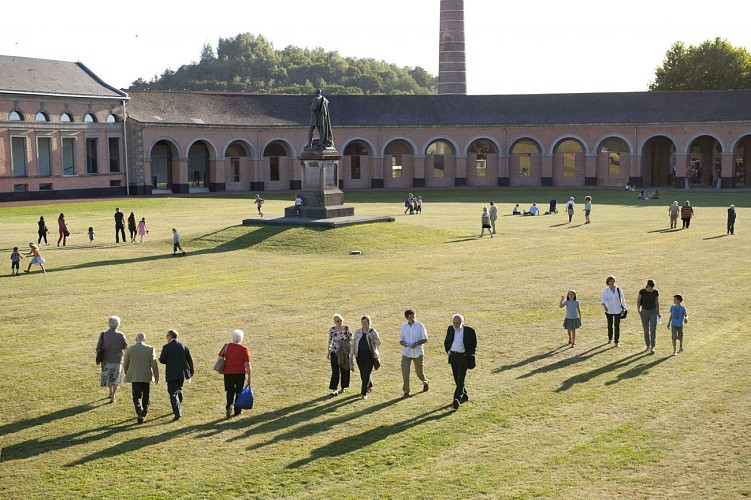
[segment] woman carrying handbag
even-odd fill
[[[224,345],[218,354],[219,358],[215,364],[214,369],[224,374],[224,387],[226,394],[226,418],[230,418],[241,414],[243,410],[234,404],[241,393],[245,385],[245,375],[247,374],[248,387],[251,383],[251,370],[249,352],[247,347],[242,344],[244,336],[244,332],[240,329],[232,331],[232,343]],[[223,370],[221,370],[221,359],[224,358]]]
[[[376,330],[371,327],[371,321],[370,317],[366,315],[361,318],[362,327],[356,330],[354,340],[353,353],[359,369],[362,383],[361,388],[361,399],[366,399],[373,386],[371,379],[372,370],[380,368],[380,358],[378,347],[382,342]]]

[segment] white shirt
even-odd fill
[[[621,314],[623,307],[622,297],[623,293],[621,289],[621,297],[619,295],[617,286],[614,292],[609,286],[603,290],[601,300],[601,304],[605,305],[607,309],[607,314]]]
[[[460,353],[464,353],[465,351],[464,343],[463,338],[464,330],[463,326],[458,330],[454,327],[455,332],[453,342],[450,351]]]
[[[426,330],[423,324],[416,320],[411,326],[407,322],[401,327],[399,342],[404,342],[408,345],[402,347],[402,355],[412,358],[416,358],[424,355],[424,350],[422,344],[414,348],[407,347],[412,344],[414,344],[421,340],[427,340],[428,338]]]

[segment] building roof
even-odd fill
[[[659,92],[517,95],[353,95],[329,96],[332,127],[403,126],[481,126],[578,124],[583,125],[599,124],[751,121],[751,90],[731,91]],[[131,117],[141,122],[169,124],[199,124],[229,126],[307,126],[310,116],[308,110],[310,96],[174,91],[128,91],[131,98],[129,112]]]
[[[28,94],[37,95],[59,95],[104,98],[127,98],[127,94],[107,84],[80,62],[70,62],[22,57],[0,55],[0,93]]]

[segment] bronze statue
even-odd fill
[[[320,89],[317,88],[310,105],[311,117],[309,125],[309,132],[306,147],[313,148],[313,130],[317,127],[319,136],[318,145],[318,149],[322,150],[330,147],[334,147],[333,137],[331,129],[331,125],[328,108],[329,101],[322,94]]]

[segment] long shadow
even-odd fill
[[[568,378],[562,382],[560,387],[555,390],[555,392],[563,392],[580,383],[585,383],[598,376],[615,370],[635,362],[648,355],[646,352],[639,352],[626,357],[603,366]]]
[[[91,454],[66,464],[67,467],[72,467],[101,459],[112,458],[130,452],[154,445],[163,444],[164,442],[177,437],[203,431],[212,431],[219,432],[221,429],[220,423],[224,420],[219,419],[208,423],[192,425],[181,427],[177,423],[175,428],[169,431],[149,436],[142,436],[126,440],[111,447]],[[126,427],[129,428],[138,424],[132,424]]]
[[[105,398],[100,400],[82,404],[68,408],[66,408],[32,418],[8,423],[0,426],[0,435],[4,436],[13,433],[66,418],[78,415],[94,409],[105,404],[108,398]]]
[[[248,233],[211,248],[207,248],[193,251],[188,251],[187,257],[198,255],[203,255],[227,252],[243,249],[259,244],[265,240],[290,229],[290,227],[280,226],[262,226],[257,229],[249,230]],[[154,261],[177,258],[171,254],[162,254],[158,255],[154,255],[122,259],[100,260],[67,266],[53,267],[47,270],[48,273],[80,269]],[[223,229],[194,239],[189,241],[196,241],[209,236],[214,235],[235,227],[246,227],[239,225],[237,226],[231,226]],[[190,249],[189,244],[186,243],[186,248]]]
[[[563,222],[565,223],[554,224],[549,226],[550,227],[559,227],[566,226],[570,223],[567,222]]]
[[[609,344],[601,344],[586,351],[577,354],[571,357],[562,359],[551,364],[537,368],[525,374],[518,376],[517,379],[522,379],[531,377],[538,374],[564,368],[576,363],[584,361],[600,353],[606,352],[606,350],[599,350]]]
[[[245,433],[240,436],[232,437],[228,442],[244,439],[253,434],[261,434],[287,428],[309,420],[314,419],[335,411],[339,408],[357,401],[357,395],[339,397],[323,396],[310,401],[253,416],[250,422],[241,418],[228,423],[224,427],[230,429],[245,429]],[[315,404],[322,401],[328,401],[322,405]]]
[[[668,228],[666,229],[660,229],[656,230],[648,231],[648,233],[666,233],[679,231],[682,229],[680,228]]]
[[[459,243],[469,241],[475,241],[481,238],[477,237],[466,237],[468,238],[463,238],[446,241],[445,243]]]
[[[585,223],[579,223],[581,224],[569,225],[567,227],[568,229],[572,228],[576,228],[581,227],[585,225]]]
[[[553,355],[567,348],[568,348],[568,344],[566,344],[551,350],[545,353],[535,355],[530,357],[526,359],[513,364],[508,365],[504,365],[500,367],[493,370],[492,373],[498,373],[510,370],[521,367],[534,362],[544,359]]]
[[[667,356],[648,363],[638,365],[628,370],[617,375],[616,379],[608,381],[604,384],[609,386],[616,384],[621,381],[624,380],[637,377],[655,366],[668,360],[671,356]]]
[[[3,447],[2,456],[2,461],[25,459],[38,456],[43,454],[108,438],[121,432],[128,430],[137,425],[133,419],[129,419],[123,421],[107,425],[94,429],[88,429],[72,433],[62,436],[57,436],[47,439],[31,439],[26,441]]]
[[[702,239],[703,241],[717,239],[726,237],[731,235],[725,234],[721,234],[723,235],[719,235],[711,237],[707,237]]]
[[[438,420],[454,413],[450,405],[445,405],[412,418],[390,425],[380,426],[356,435],[347,436],[313,450],[307,458],[295,461],[286,466],[287,469],[295,469],[306,465],[316,460],[327,457],[340,457],[364,447],[369,446],[390,436],[396,435],[409,429],[429,422]]]
[[[402,400],[403,398],[400,397],[371,406],[366,406],[356,411],[323,421],[310,423],[296,427],[284,433],[275,436],[271,439],[265,442],[252,445],[247,448],[249,451],[257,449],[282,441],[302,438],[328,430],[334,426],[344,423],[355,421],[357,418],[367,414],[373,413],[390,406]],[[248,435],[256,434],[257,429],[251,429],[244,437]],[[354,401],[360,398],[356,396],[349,401]],[[309,420],[306,418],[298,421],[300,422]]]

